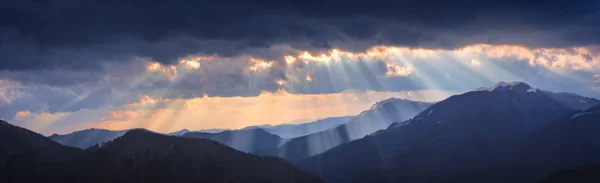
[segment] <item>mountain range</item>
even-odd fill
[[[78,147],[76,148],[86,149],[95,145],[115,139],[123,135],[133,129],[123,130],[112,130],[93,128],[82,130],[66,134],[61,135],[57,134],[53,134],[47,137],[65,146]],[[192,131],[185,129],[179,131],[168,133],[165,135],[176,136],[181,136],[187,133]],[[208,129],[206,130],[200,130],[194,132],[217,133],[221,132],[226,130],[224,129]]]
[[[239,130],[217,129],[209,129],[193,131],[187,129],[183,129],[175,132],[167,133],[167,135],[176,136],[183,136],[188,133],[187,137],[200,137],[213,139],[242,151],[248,151],[250,147],[243,147],[252,145],[244,145],[245,142],[238,141],[232,139],[240,138],[245,139],[250,138],[256,134],[260,138],[262,134],[266,136],[277,135],[271,137],[278,140],[269,139],[265,141],[272,142],[279,141],[284,142],[285,140],[279,137],[288,138],[292,138],[298,136],[302,136],[326,130],[348,122],[353,116],[346,116],[344,117],[335,117],[327,118],[308,123],[298,124],[285,124],[272,126],[268,125],[247,127]],[[66,146],[77,147],[82,149],[86,149],[94,145],[109,141],[125,134],[128,130],[111,130],[92,128],[61,135],[57,134],[50,135],[49,138]],[[280,143],[272,143],[276,146]]]
[[[375,104],[369,109],[354,117],[347,123],[328,130],[304,136],[291,139],[275,148],[269,149],[265,149],[255,153],[263,155],[276,155],[294,163],[301,161],[311,156],[319,154],[339,145],[361,138],[369,134],[379,130],[384,129],[394,122],[401,122],[410,119],[420,112],[432,105],[431,103],[419,102],[396,98],[391,98]]]
[[[342,125],[346,123],[351,120],[355,116],[344,116],[342,117],[333,117],[322,119],[315,121],[306,123],[296,124],[292,124],[270,125],[252,126],[241,129],[243,130],[261,128],[271,133],[287,139],[299,137],[308,135],[319,132],[336,127],[337,126]]]
[[[5,139],[0,141],[0,176],[3,182],[149,182],[323,182],[320,178],[311,175],[299,169],[282,159],[275,157],[256,156],[241,152],[209,140],[185,138],[164,135],[140,129],[130,130],[121,136],[100,146],[96,145],[86,150],[64,146],[34,132],[10,124],[4,121],[0,121],[0,139]]]
[[[226,129],[208,129],[193,131],[187,129],[183,129],[181,130],[169,133],[167,133],[167,135],[174,136],[181,136],[187,133],[192,132],[197,132],[214,133],[218,133],[228,130]]]
[[[288,124],[273,126],[253,126],[237,130],[210,131],[214,133],[202,131],[190,131],[186,129],[168,134],[171,135],[192,138],[200,138],[213,140],[234,148],[240,151],[262,155],[278,156],[292,162],[298,162],[313,155],[321,153],[336,146],[365,136],[378,130],[384,129],[392,123],[407,120],[429,107],[432,103],[419,102],[396,98],[391,98],[376,103],[369,109],[355,116],[337,117],[328,118],[309,123],[292,125]],[[85,149],[97,144],[114,139],[124,134],[128,130],[115,131],[100,129],[88,129],[64,135],[51,135],[50,138],[64,145]],[[293,138],[283,138],[275,134],[287,134],[288,137],[307,133],[311,134]]]
[[[411,183],[432,182],[592,182],[598,181],[600,158],[600,100],[569,93],[558,93],[534,88],[524,82],[500,82],[492,86],[453,96],[436,103],[417,102],[404,99],[392,98],[378,102],[368,109],[355,116],[327,118],[313,123],[275,126],[254,126],[236,130],[191,131],[184,130],[167,134],[161,134],[142,129],[115,131],[96,129],[89,129],[68,134],[45,137],[34,132],[0,121],[0,165],[0,177],[9,182],[49,181],[54,182],[276,182],[407,182]]]
[[[254,153],[260,150],[265,149],[275,148],[284,143],[287,139],[283,139],[278,136],[268,132],[261,128],[251,128],[253,129],[239,130],[229,130],[218,133],[192,132],[186,133],[181,137],[192,138],[197,138],[208,139],[216,141],[241,151],[250,153]]]
[[[567,163],[550,157],[562,157],[564,153],[575,155],[581,154],[583,159],[571,160],[568,165],[576,165],[582,163],[592,163],[598,161],[599,153],[594,154],[600,147],[597,140],[600,134],[586,133],[582,127],[594,125],[585,123],[557,122],[560,117],[592,104],[599,105],[598,99],[580,100],[581,97],[569,94],[547,92],[533,88],[525,83],[515,82],[509,83],[501,82],[485,90],[474,91],[451,97],[435,104],[410,120],[392,125],[386,129],[372,134],[364,138],[341,145],[299,163],[301,168],[320,176],[329,182],[518,182],[534,181],[559,168],[556,164]],[[572,120],[589,119],[588,123],[598,123],[598,118],[588,110]],[[576,139],[581,141],[573,146],[556,146],[562,141],[552,141],[557,140]],[[551,132],[555,135],[542,135],[558,129],[565,130],[566,126],[554,127],[554,125],[575,125],[581,125],[581,127],[572,126],[568,128],[573,131]],[[522,170],[522,174],[515,172],[512,168]],[[594,127],[587,129],[593,131],[598,130]],[[532,167],[538,168],[529,172]]]
[[[111,130],[92,128],[90,129],[82,130],[63,135],[54,134],[48,137],[49,138],[63,145],[85,149],[100,143],[109,141],[121,136],[125,134],[129,130]]]
[[[298,162],[312,156],[323,152],[338,145],[354,140],[381,129],[385,128],[394,122],[404,121],[411,118],[432,104],[429,103],[412,101],[403,99],[392,98],[377,103],[367,110],[352,118],[347,122],[337,126],[333,125],[325,125],[315,124],[311,126],[318,126],[333,127],[333,128],[307,135],[290,139],[282,138],[269,132],[265,127],[252,127],[236,130],[226,131],[214,134],[198,132],[192,132],[184,134],[183,137],[212,139],[242,151],[262,155],[279,156],[291,162]],[[316,123],[324,123],[332,120],[339,121],[345,121],[347,117],[340,118],[332,118],[315,122]]]

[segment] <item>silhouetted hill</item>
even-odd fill
[[[82,167],[81,162],[72,161],[74,159],[83,159],[86,154],[82,150],[75,148],[63,146],[41,135],[23,128],[12,125],[4,121],[0,120],[0,182],[33,182],[37,181],[54,182],[76,181],[79,173],[76,171],[78,167]]]
[[[181,137],[210,139],[221,143],[241,151],[252,153],[262,149],[274,148],[285,142],[285,140],[276,135],[272,134],[261,128],[254,128],[256,129],[234,130],[229,130],[217,133],[191,132],[185,134]]]
[[[541,183],[596,183],[600,182],[600,164],[595,164],[593,165],[586,165],[568,169],[558,171],[551,174],[538,182]]]
[[[552,172],[588,164],[600,163],[600,111],[590,110],[585,111],[575,112],[570,113],[536,133],[523,140],[523,144],[517,148],[518,150],[510,159],[492,166],[485,172],[498,182],[532,182],[538,180]]]
[[[112,131],[114,130],[99,129],[94,128],[78,131],[63,135],[54,134],[48,137],[49,138],[57,142],[66,146],[77,147],[82,149],[86,149],[97,144],[111,140],[112,140],[126,133],[129,130]]]
[[[132,181],[173,182],[293,182],[323,182],[318,177],[310,175],[282,159],[275,157],[264,157],[243,153],[211,140],[187,138],[168,136],[141,130],[131,130],[121,137],[106,143],[103,147],[89,149],[97,155],[118,160],[117,167],[124,167],[126,174],[122,175]],[[141,180],[135,177],[144,177]]]
[[[298,124],[284,124],[272,126],[270,125],[252,126],[244,128],[243,130],[261,128],[271,133],[287,139],[299,137],[331,129],[338,126],[346,123],[351,120],[354,116],[345,116],[343,117],[333,117],[322,119],[315,121],[306,123]]]
[[[300,163],[301,167],[322,177],[329,182],[448,182],[463,172],[478,172],[478,169],[510,158],[527,137],[541,130],[562,115],[574,110],[562,101],[558,101],[524,83],[500,83],[488,89],[457,95],[435,104],[412,119],[402,123],[392,125],[388,129],[377,132],[364,138],[337,147]],[[472,173],[471,177],[485,176]]]
[[[253,182],[324,182],[319,178],[309,174],[295,167],[282,159],[275,157],[262,157],[241,152],[210,140],[186,138],[167,136],[140,129],[131,130],[122,136],[112,141],[106,143],[101,147],[97,145],[90,148],[86,151],[75,148],[63,146],[37,133],[0,121],[0,182],[59,182],[63,183],[78,182],[94,183],[109,182]]]
[[[73,132],[68,134],[61,135],[57,134],[54,134],[48,137],[49,138],[63,145],[73,147],[77,147],[82,149],[86,149],[97,144],[101,144],[108,141],[112,140],[125,134],[128,130],[109,130],[105,129],[91,128],[92,129],[87,129]],[[221,129],[209,129],[196,131],[192,131],[185,129],[176,132],[168,133],[166,135],[177,136],[181,136],[186,133],[193,132],[198,132],[215,133],[225,131]]]
[[[292,162],[298,162],[312,156],[326,151],[336,146],[365,136],[378,130],[384,129],[394,122],[401,122],[410,119],[420,112],[432,105],[431,103],[419,102],[395,98],[391,98],[386,100],[378,102],[368,110],[362,112],[353,118],[347,123],[332,129],[309,135],[291,139],[282,145],[271,149],[264,149],[256,154],[271,155],[276,155],[284,158]]]

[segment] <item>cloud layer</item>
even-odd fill
[[[126,62],[135,57],[144,57],[166,64],[176,63],[179,58],[195,54],[218,55],[228,57],[278,45],[289,45],[294,48],[304,50],[319,50],[335,48],[354,51],[362,51],[376,45],[387,45],[452,49],[476,43],[501,44],[517,44],[532,47],[566,47],[594,45],[600,41],[595,34],[599,29],[598,3],[587,1],[555,1],[540,3],[536,0],[510,1],[491,0],[481,1],[470,0],[459,3],[439,0],[409,1],[339,1],[335,0],[315,1],[278,2],[257,0],[245,1],[196,1],[186,0],[172,1],[104,0],[35,1],[31,0],[10,0],[1,2],[0,45],[0,68],[12,70],[25,70],[50,68],[79,69],[96,69],[104,62]]]
[[[146,58],[137,58],[129,63],[106,64],[98,74],[86,74],[87,70],[75,70],[71,72],[50,69],[39,73],[33,73],[22,71],[1,71],[3,79],[0,83],[0,98],[1,118],[12,119],[18,111],[47,112],[70,112],[80,110],[124,105],[137,101],[140,96],[168,99],[190,99],[206,96],[213,97],[258,96],[262,93],[282,91],[298,94],[322,94],[337,93],[348,90],[370,91],[402,91],[432,89],[451,91],[468,91],[481,86],[489,85],[501,80],[511,81],[516,80],[529,82],[535,86],[552,90],[573,92],[591,96],[598,96],[597,90],[600,61],[596,47],[548,48],[531,48],[515,45],[498,45],[478,44],[450,50],[386,46],[375,46],[364,52],[354,52],[338,49],[311,52],[293,49],[289,47],[273,47],[271,51],[288,53],[281,58],[272,60],[251,55],[242,55],[233,57],[189,55],[172,64],[165,64]]]

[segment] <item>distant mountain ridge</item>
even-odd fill
[[[263,149],[270,149],[278,146],[286,141],[286,140],[265,130],[261,128],[251,128],[253,129],[237,130],[229,130],[217,133],[193,132],[186,133],[181,137],[191,138],[195,138],[208,139],[216,141],[233,148],[244,152],[253,153]]]
[[[167,133],[167,135],[174,136],[181,136],[185,134],[186,133],[191,132],[191,131],[187,129],[183,129],[181,130],[169,133]]]
[[[338,145],[357,139],[361,138],[378,130],[384,129],[394,122],[401,122],[410,119],[433,104],[432,103],[420,102],[397,98],[391,98],[375,104],[369,109],[354,117],[347,123],[328,130],[304,136],[291,139],[279,146],[271,149],[264,149],[256,154],[267,155],[276,155],[294,163],[301,161],[312,156],[326,151]]]
[[[229,134],[235,131],[242,131],[259,128],[276,135],[281,134],[288,135],[283,138],[288,138],[310,134],[326,130],[347,122],[352,116],[345,116],[343,117],[335,117],[327,118],[308,123],[298,124],[286,124],[271,126],[272,125],[256,126],[251,126],[240,130],[218,129],[209,129],[193,131],[187,129],[183,129],[175,132],[167,133],[167,135],[178,136],[183,136],[188,133],[198,133],[197,136],[201,133],[206,133],[205,138],[211,134],[219,134],[225,132],[225,134]],[[112,140],[124,134],[130,130],[109,130],[105,129],[91,128],[62,135],[56,134],[49,136],[49,138],[64,145],[83,149]],[[245,145],[239,143],[234,147],[240,147],[236,149],[247,150],[250,148],[248,147],[241,147]],[[221,140],[222,143],[227,144],[233,144],[233,140],[229,143],[225,143],[225,141]],[[225,135],[215,135],[222,139],[223,139]]]
[[[60,135],[54,134],[47,137],[63,145],[74,147],[77,147],[82,149],[86,149],[95,145],[115,139],[123,135],[127,132],[134,129],[120,130],[111,130],[95,128],[85,129],[86,130],[75,131],[71,133]],[[181,136],[191,131],[187,129],[184,129],[179,131],[165,134],[167,135],[176,136]],[[205,130],[200,130],[197,132],[215,133],[220,132],[226,130],[218,129],[207,129]],[[140,129],[139,127],[135,129]]]
[[[342,117],[332,117],[318,120],[306,123],[296,124],[267,125],[251,126],[243,128],[242,130],[252,129],[257,128],[261,128],[271,133],[287,139],[303,136],[323,131],[327,130],[346,123],[354,116],[344,116]]]
[[[368,110],[356,116],[333,117],[302,124],[293,124],[252,126],[237,130],[207,129],[209,130],[192,131],[185,129],[167,134],[169,135],[196,138],[203,138],[217,141],[241,151],[265,155],[273,155],[283,157],[289,160],[296,160],[305,158],[326,150],[337,145],[356,139],[360,138],[373,132],[385,128],[394,122],[400,122],[409,119],[422,110],[428,107],[432,103],[419,102],[396,98],[391,98],[375,104]],[[48,137],[64,145],[84,149],[112,140],[125,134],[128,130],[121,130],[117,131],[101,129],[87,129],[63,135],[54,134]],[[319,141],[326,138],[329,142],[319,144],[310,150],[302,148],[300,144],[306,143],[306,140],[313,141]],[[291,149],[302,149],[296,152],[303,155],[285,155],[284,150],[286,152],[297,151]],[[276,134],[283,134],[287,137],[281,137]],[[290,140],[291,144],[285,144]],[[304,135],[299,137],[294,136]]]
[[[76,131],[69,134],[62,135],[54,134],[48,137],[49,138],[61,144],[68,146],[81,148],[82,149],[86,149],[100,143],[115,139],[116,138],[125,134],[128,130],[111,130],[92,128],[87,130]]]
[[[333,117],[315,121],[310,123],[296,124],[287,124],[271,126],[252,126],[239,130],[211,129],[192,131],[186,129],[166,134],[173,136],[180,136],[202,138],[212,139],[239,150],[246,152],[253,152],[259,149],[272,148],[271,146],[277,146],[286,141],[287,139],[282,138],[275,134],[287,134],[290,136],[323,131],[347,122],[352,117],[346,116],[344,117]],[[48,137],[51,139],[64,145],[84,149],[112,140],[121,136],[130,130],[111,130],[93,128],[62,135],[54,134]],[[262,140],[253,140],[255,137]]]

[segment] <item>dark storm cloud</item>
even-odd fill
[[[148,57],[163,63],[170,63],[181,57],[192,54],[215,54],[228,56],[240,54],[256,48],[265,48],[273,45],[286,44],[299,49],[316,50],[335,47],[352,50],[362,50],[373,45],[382,44],[442,48],[451,48],[474,43],[490,43],[494,44],[513,43],[536,47],[562,47],[597,44],[600,38],[594,34],[600,30],[600,22],[598,14],[598,2],[582,1],[554,1],[540,2],[536,0],[510,1],[491,0],[483,1],[470,0],[453,2],[440,0],[398,1],[373,0],[369,1],[308,0],[300,1],[245,1],[223,0],[218,1],[98,0],[8,0],[0,2],[0,70],[37,70],[46,68],[95,69],[103,62],[130,60],[134,57]]]

